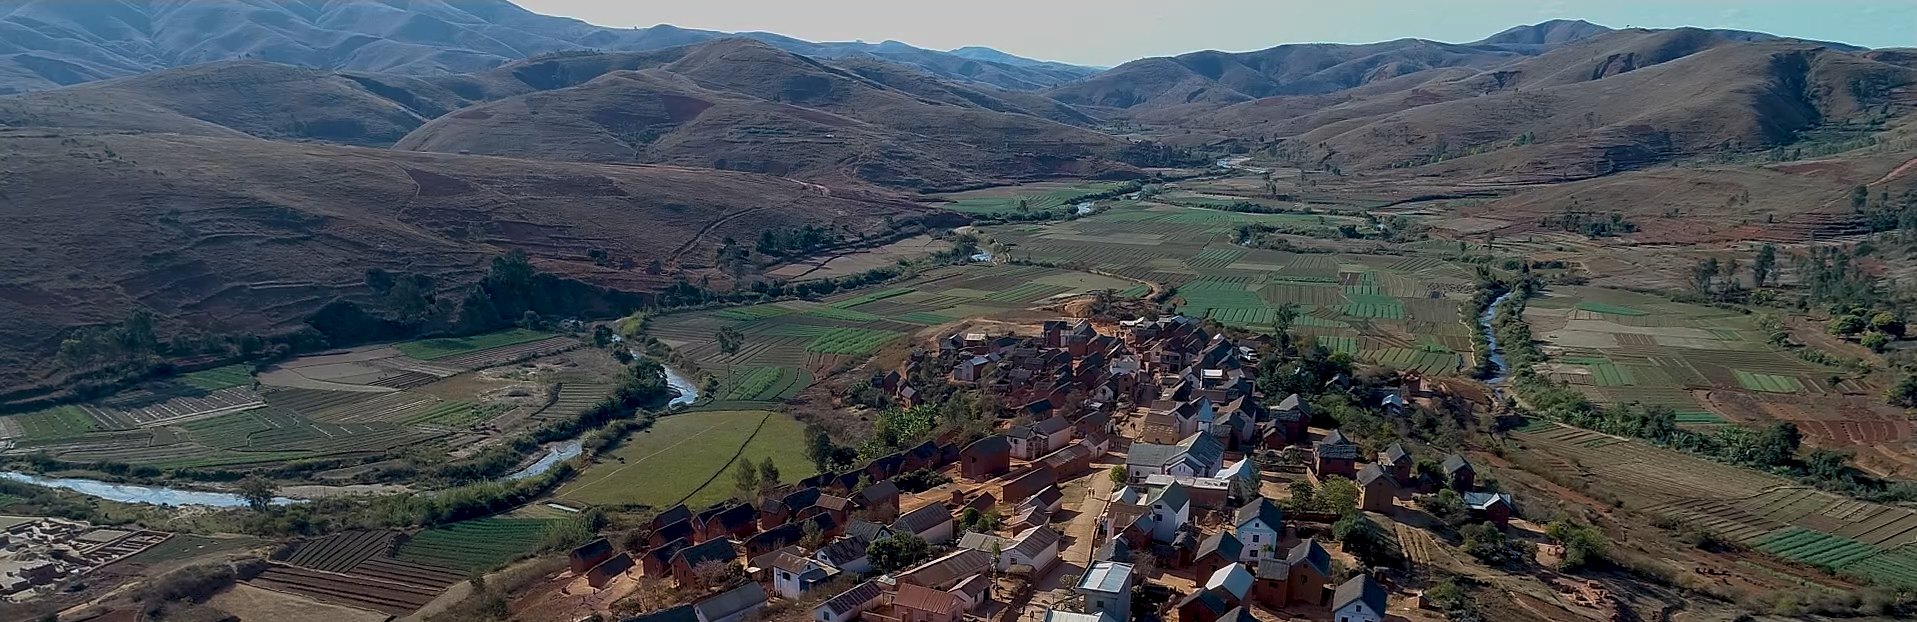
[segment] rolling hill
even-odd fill
[[[332,300],[370,300],[361,276],[371,267],[430,276],[442,292],[459,292],[483,274],[489,259],[512,249],[524,250],[542,270],[629,292],[657,291],[680,273],[724,281],[726,276],[705,268],[723,238],[754,240],[765,230],[819,225],[855,238],[927,213],[913,203],[855,190],[834,189],[761,175],[690,168],[557,163],[281,142],[251,138],[16,129],[0,131],[0,165],[10,172],[0,186],[0,236],[9,250],[0,265],[0,360],[40,362],[0,366],[0,388],[41,381],[58,341],[73,327],[121,321],[137,307],[153,311],[168,335],[183,329],[219,334],[273,334],[288,331]]]
[[[444,75],[477,72],[522,59],[569,51],[637,51],[672,47],[733,36],[725,33],[660,26],[649,28],[604,28],[573,19],[539,15],[504,0],[413,0],[405,3],[376,0],[233,0],[217,2],[73,2],[66,0],[0,0],[0,93],[21,93],[216,61],[252,59],[312,68],[412,75]],[[941,77],[1026,91],[1049,87],[1094,73],[1092,69],[973,51],[964,55],[922,49],[899,43],[814,43],[767,33],[745,33],[784,49],[821,58],[874,58],[913,65]]]
[[[728,39],[642,56],[564,58],[562,67],[524,67],[513,71],[522,83],[562,87],[501,99],[436,118],[396,143],[396,149],[604,162],[654,162],[750,171],[843,183],[869,183],[915,190],[971,186],[994,181],[1054,177],[1136,176],[1136,171],[1114,161],[1126,143],[1120,139],[1044,117],[1087,122],[1092,120],[1060,104],[1034,97],[976,90],[892,63],[852,61],[850,69],[788,52],[754,40]]]

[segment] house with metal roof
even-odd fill
[[[1084,609],[1086,613],[1110,615],[1114,620],[1129,621],[1131,616],[1131,594],[1133,583],[1133,566],[1129,563],[1098,561],[1091,564],[1074,588],[1075,592],[1084,598]]]
[[[1400,487],[1410,486],[1412,482],[1414,460],[1401,443],[1395,442],[1379,454],[1377,464],[1392,476],[1394,483]]]
[[[1461,492],[1475,490],[1475,471],[1472,466],[1461,454],[1451,454],[1443,461],[1442,466],[1447,478],[1447,484],[1454,490]]]
[[[1501,529],[1508,528],[1510,519],[1513,513],[1513,499],[1508,493],[1495,493],[1467,492],[1462,495],[1465,504],[1475,518],[1490,522]]]
[[[1191,508],[1190,500],[1183,486],[1174,483],[1168,486],[1156,490],[1147,497],[1144,504],[1149,510],[1153,522],[1151,536],[1154,541],[1170,543],[1180,528],[1189,523]]]
[[[1340,622],[1380,622],[1386,614],[1388,603],[1388,597],[1383,587],[1373,580],[1369,575],[1359,574],[1338,587],[1333,598],[1331,606],[1334,619]]]
[[[893,533],[908,533],[923,539],[932,544],[941,544],[952,541],[954,534],[954,520],[950,511],[941,503],[931,503],[902,516],[889,527]]]
[[[747,582],[742,586],[694,604],[693,608],[697,612],[700,622],[737,622],[763,609],[767,602],[767,595],[758,582]]]
[[[1363,510],[1382,513],[1391,511],[1395,507],[1396,485],[1387,471],[1378,464],[1366,464],[1357,474],[1356,481],[1361,491],[1360,506]]]
[[[870,542],[856,535],[846,535],[822,547],[813,555],[813,559],[842,571],[858,574],[866,574],[874,571],[866,552]]]
[[[1230,531],[1220,531],[1205,538],[1198,547],[1193,560],[1194,572],[1197,576],[1207,576],[1224,567],[1237,564],[1244,546]]]
[[[1211,572],[1204,584],[1206,590],[1217,592],[1234,606],[1247,602],[1254,580],[1253,574],[1243,565],[1235,562]]]
[[[939,590],[950,589],[965,579],[988,570],[994,563],[993,557],[988,553],[967,549],[961,549],[896,574],[897,582],[901,584],[912,584]]]
[[[811,619],[815,622],[849,622],[864,612],[879,606],[884,594],[882,586],[874,581],[865,581],[857,586],[835,596],[814,608]]]
[[[1277,547],[1284,530],[1282,510],[1266,498],[1259,498],[1239,508],[1235,516],[1235,535],[1243,545],[1238,561],[1255,563],[1278,556]]]

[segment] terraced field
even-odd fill
[[[774,460],[785,480],[797,481],[817,472],[795,440],[803,436],[803,425],[789,416],[763,411],[700,411],[660,418],[648,431],[634,436],[562,487],[556,497],[589,505],[666,507],[679,503],[697,506],[722,500],[735,493],[724,472],[740,454],[755,461]]]
[[[485,350],[510,346],[552,338],[553,334],[522,329],[513,329],[504,331],[468,337],[428,339],[397,344],[395,348],[405,355],[415,359],[430,361],[477,353]]]
[[[431,566],[437,566],[466,572],[485,571],[502,565],[535,549],[553,521],[528,519],[482,518],[424,530],[402,542],[393,556],[401,561]]]

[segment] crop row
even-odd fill
[[[828,354],[862,355],[873,353],[886,344],[902,336],[902,333],[882,330],[858,328],[837,328],[819,336],[806,346],[807,351]]]
[[[482,518],[424,530],[399,546],[395,557],[403,561],[440,566],[466,571],[486,570],[503,564],[537,547],[551,521],[526,519]]]

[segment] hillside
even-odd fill
[[[560,66],[523,66],[511,72],[523,85],[564,86],[605,70],[589,82],[502,99],[432,120],[397,143],[396,149],[586,161],[676,163],[842,182],[862,182],[913,189],[962,187],[1010,178],[1135,176],[1131,168],[1114,162],[1125,141],[1042,117],[1089,122],[1090,118],[1042,98],[991,93],[958,85],[895,64],[853,61],[848,68],[787,52],[750,39],[728,39],[650,55],[568,58]]]
[[[1133,118],[1211,133],[1219,138],[1272,147],[1292,164],[1354,171],[1412,168],[1429,175],[1500,182],[1533,182],[1583,178],[1690,156],[1800,146],[1821,149],[1823,145],[1866,137],[1917,104],[1916,73],[1893,54],[1856,52],[1847,47],[1735,32],[1683,28],[1668,30],[1618,30],[1586,35],[1537,53],[1486,66],[1434,68],[1324,93],[1271,97],[1220,106],[1177,106],[1127,111]],[[1500,38],[1512,41],[1552,41],[1548,34]]]
[[[540,269],[634,292],[653,291],[669,283],[676,272],[725,278],[705,268],[723,238],[753,240],[766,230],[816,225],[856,237],[925,213],[909,202],[758,175],[697,169],[550,163],[287,143],[244,138],[0,130],[0,160],[10,173],[0,187],[7,255],[0,263],[0,360],[44,362],[0,367],[0,387],[14,387],[38,377],[67,328],[120,321],[138,306],[153,311],[167,335],[186,328],[218,334],[271,334],[288,330],[331,300],[369,300],[361,275],[372,268],[431,276],[439,290],[455,297],[484,271],[489,259],[512,249],[524,250]],[[655,259],[662,264],[655,275],[645,268]]]
[[[252,59],[313,68],[413,75],[445,75],[481,71],[517,60],[565,51],[637,51],[665,48],[729,37],[727,33],[660,26],[649,28],[604,28],[573,19],[539,15],[504,0],[415,0],[402,3],[377,0],[234,0],[226,2],[72,2],[65,0],[0,0],[0,93],[21,93],[216,61]],[[895,43],[813,43],[766,33],[747,33],[783,49],[823,58],[876,58],[913,65],[947,79],[972,81],[1009,89],[1033,90],[1054,86],[1093,73],[1092,69],[1003,56],[958,55]]]

